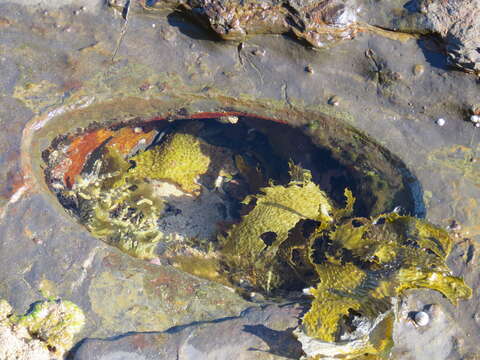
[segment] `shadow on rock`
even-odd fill
[[[252,334],[262,339],[271,349],[267,352],[271,354],[293,359],[298,359],[303,353],[301,343],[294,337],[293,332],[294,328],[289,328],[283,331],[279,331],[271,329],[263,325],[245,325],[244,331]],[[266,351],[254,348],[250,348],[249,350],[254,351],[264,352]]]

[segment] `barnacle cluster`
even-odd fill
[[[363,355],[380,356],[388,353],[391,346],[396,301],[405,289],[427,288],[439,291],[453,303],[471,296],[471,290],[460,278],[454,277],[445,262],[452,248],[452,240],[445,231],[423,220],[390,212],[368,218],[355,216],[355,197],[349,189],[344,189],[345,205],[331,199],[313,179],[312,172],[290,161],[288,155],[279,156],[253,149],[251,143],[236,148],[225,146],[229,141],[217,137],[213,143],[198,134],[215,134],[216,129],[194,121],[164,133],[160,142],[153,142],[153,136],[149,135],[150,145],[141,153],[129,130],[109,131],[110,138],[101,137],[96,149],[90,143],[88,150],[92,154],[70,186],[64,184],[56,188],[58,196],[94,235],[134,256],[149,259],[163,255],[172,264],[192,274],[234,286],[242,293],[259,292],[271,298],[291,296],[306,288],[312,301],[296,334],[307,356],[317,357],[342,355],[345,359]],[[279,160],[283,175],[272,177]],[[190,232],[195,226],[204,228],[194,233]],[[149,133],[135,135],[141,140]],[[67,166],[67,174],[75,174]],[[269,146],[264,140],[262,145],[265,149]],[[66,154],[78,154],[70,149]],[[204,231],[209,225],[214,231]],[[275,137],[272,142],[282,142]]]
[[[62,358],[64,353],[73,347],[74,336],[84,327],[85,318],[83,312],[78,306],[69,301],[57,299],[58,300],[46,300],[35,303],[25,315],[16,315],[6,300],[0,300],[0,358],[8,360],[12,359],[43,359]]]

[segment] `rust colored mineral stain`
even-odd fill
[[[70,164],[68,164],[64,175],[64,182],[69,189],[73,186],[75,179],[81,172],[89,155],[100,145],[115,133],[113,131],[105,129],[99,129],[88,133],[87,133],[77,138],[74,138],[67,152],[68,157]],[[62,167],[62,164],[58,165]]]
[[[125,127],[117,131],[105,129],[100,129],[89,132],[77,138],[74,138],[67,152],[67,161],[60,163],[54,171],[64,172],[64,183],[67,187],[71,188],[75,182],[75,177],[79,175],[83,169],[87,160],[91,153],[103,143],[108,140],[108,146],[114,147],[123,155],[127,155],[143,138],[146,143],[150,143],[156,135],[155,131],[136,133],[132,127]]]

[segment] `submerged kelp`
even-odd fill
[[[58,359],[63,357],[64,353],[72,348],[74,337],[84,326],[85,318],[81,308],[69,301],[57,299],[41,301],[34,304],[31,309],[24,315],[16,315],[8,303],[4,300],[0,300],[0,358],[5,360],[22,359]]]
[[[457,299],[468,299],[473,292],[460,278],[452,276],[445,261],[452,248],[452,240],[445,231],[426,222],[412,217],[390,213],[374,219],[350,219],[320,233],[314,234],[315,241],[328,242],[321,253],[314,253],[315,270],[319,277],[319,283],[310,290],[313,300],[311,307],[304,317],[302,323],[303,335],[326,342],[343,342],[354,339],[363,339],[362,343],[355,344],[359,353],[380,354],[388,346],[389,341],[375,343],[368,339],[369,332],[394,311],[395,298],[408,288],[430,288],[440,292],[456,305]],[[326,350],[325,344],[319,344],[313,355],[325,355],[331,350]],[[346,351],[352,356],[352,347]],[[387,333],[385,341],[391,337]]]
[[[56,186],[60,199],[80,220],[92,234],[134,256],[146,259],[157,258],[156,250],[165,252],[165,246],[157,249],[160,242],[164,244],[171,243],[173,248],[176,236],[169,231],[169,225],[162,224],[160,219],[168,217],[172,211],[181,211],[172,207],[172,203],[197,202],[208,202],[210,198],[200,197],[202,186],[214,185],[209,172],[216,172],[224,176],[234,176],[233,159],[227,161],[228,154],[220,148],[206,143],[193,134],[203,127],[198,123],[190,123],[178,132],[166,135],[162,142],[142,152],[137,151],[148,141],[152,142],[152,136],[156,131],[145,132],[121,129],[115,132],[109,131],[110,138],[102,143],[96,142],[97,148],[92,150],[89,146],[90,161],[83,160],[84,168],[79,170],[74,181],[65,182],[67,186]],[[205,176],[206,180],[199,182],[200,176]],[[211,164],[212,160],[216,160],[216,165]],[[68,154],[72,152],[69,147]],[[167,205],[166,199],[170,200]]]
[[[289,273],[306,274],[308,267],[317,276],[301,279],[314,286],[308,290],[313,299],[310,309],[304,316],[297,334],[308,356],[331,356],[344,353],[348,358],[366,354],[376,355],[387,354],[392,344],[392,328],[396,299],[404,290],[412,288],[427,288],[439,291],[453,303],[471,296],[472,290],[459,278],[453,276],[445,261],[452,248],[452,240],[445,231],[426,222],[409,216],[402,216],[394,212],[382,215],[373,219],[361,218],[349,218],[352,212],[354,199],[351,193],[346,189],[347,204],[344,209],[333,209],[330,201],[305,172],[304,182],[293,181],[286,186],[272,185],[261,189],[262,194],[245,198],[245,204],[255,200],[254,206],[239,224],[233,226],[227,237],[221,239],[223,246],[221,253],[236,280],[240,278],[253,288],[268,293],[289,281]],[[301,220],[315,220],[316,227],[312,234],[301,239],[304,232],[296,230],[294,225],[301,224]],[[303,257],[302,261],[294,261],[293,251],[297,257]]]
[[[238,280],[248,281],[253,288],[260,289],[268,293],[272,290],[281,287],[285,280],[280,268],[285,265],[282,261],[282,250],[290,235],[290,231],[302,219],[318,220],[328,222],[332,220],[330,213],[332,208],[331,202],[320,188],[312,182],[310,172],[304,170],[292,165],[292,180],[286,185],[273,185],[261,188],[259,194],[246,197],[242,203],[248,206],[254,205],[253,209],[244,216],[241,222],[232,226],[227,236],[220,238],[221,249],[220,251],[229,268],[229,276]]]
[[[196,181],[199,176],[207,172],[211,159],[201,151],[205,143],[198,138],[191,134],[185,133],[177,133],[171,135],[160,145],[148,151],[143,152],[135,156],[131,160],[137,165],[128,173],[128,177],[137,178],[146,178],[170,181],[180,186],[182,190],[191,193],[200,192],[201,186]]]

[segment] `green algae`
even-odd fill
[[[210,162],[210,158],[202,152],[202,142],[199,138],[187,133],[176,133],[171,135],[160,145],[148,151],[143,152],[130,159],[137,165],[127,175],[136,178],[147,178],[158,180],[167,180],[179,185],[186,192],[192,193],[200,191],[200,186],[196,181],[199,176],[207,172]]]
[[[73,339],[76,333],[80,331],[84,325],[85,318],[81,309],[72,302],[64,300],[47,300],[35,304],[30,312],[20,317],[17,322],[18,326],[25,327],[32,336],[40,339],[46,343],[49,348],[55,349],[55,352],[62,353],[69,349],[73,346]]]

